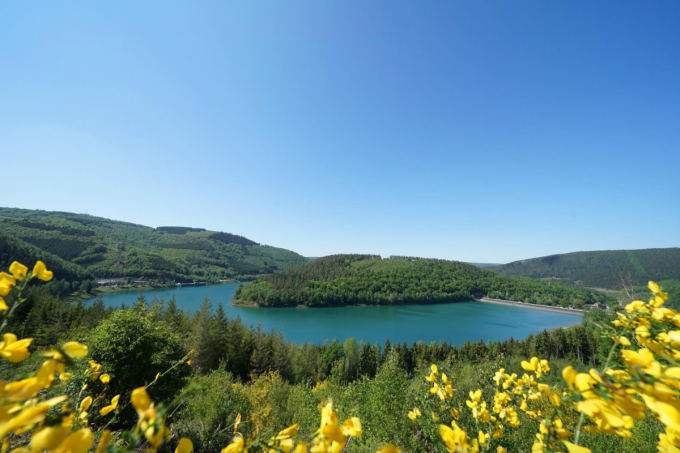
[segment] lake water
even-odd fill
[[[542,330],[570,326],[581,322],[581,316],[510,306],[476,302],[424,305],[352,307],[306,309],[282,308],[251,308],[230,306],[230,302],[239,283],[206,286],[162,289],[144,292],[148,303],[155,297],[168,301],[173,294],[179,307],[192,312],[198,309],[207,294],[215,307],[221,301],[230,319],[238,316],[247,324],[257,325],[260,321],[265,330],[282,330],[285,338],[299,343],[306,342],[321,343],[327,339],[343,341],[350,337],[374,343],[383,343],[388,337],[391,342],[444,341],[460,346],[464,341],[520,339]],[[104,294],[101,298],[108,306],[133,305],[139,296],[139,290]]]

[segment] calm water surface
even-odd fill
[[[365,341],[382,343],[388,338],[393,342],[427,342],[444,340],[457,346],[466,341],[488,340],[521,339],[545,329],[571,326],[582,322],[580,316],[510,306],[473,302],[429,305],[351,307],[312,309],[270,308],[248,308],[231,306],[230,302],[239,283],[206,286],[162,289],[143,293],[149,303],[154,297],[167,301],[174,295],[178,306],[192,312],[198,309],[207,294],[214,306],[222,302],[230,318],[238,316],[247,324],[257,325],[260,321],[265,330],[282,330],[286,339],[300,343],[305,342],[321,343],[327,339],[343,341],[351,337]],[[139,290],[105,294],[101,299],[109,306],[133,305],[139,296]]]

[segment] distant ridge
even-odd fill
[[[660,281],[680,279],[680,248],[656,248],[657,249],[621,250],[578,252],[552,255],[518,261],[488,268],[501,274],[543,279],[551,279],[586,287],[619,290],[625,285],[644,286],[650,280]]]
[[[97,278],[119,278],[126,277],[180,281],[216,281],[220,279],[249,279],[305,264],[309,260],[292,251],[260,244],[242,236],[198,228],[175,226],[150,227],[88,215],[61,212],[7,208],[0,208],[0,266],[6,268],[13,259],[30,263],[38,259],[45,261],[59,279],[70,281],[82,281]]]

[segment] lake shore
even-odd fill
[[[438,342],[442,340],[459,346],[468,341],[502,341],[509,338],[523,338],[546,329],[564,328],[581,323],[581,318],[574,316],[566,316],[561,312],[542,310],[518,310],[504,304],[483,304],[474,301],[423,305],[325,307],[321,309],[311,309],[302,307],[298,309],[268,308],[256,309],[239,304],[230,305],[240,283],[194,287],[157,289],[146,293],[148,303],[153,296],[166,301],[175,296],[177,307],[192,315],[200,309],[207,295],[215,311],[221,302],[229,319],[240,318],[245,325],[261,326],[264,331],[283,331],[287,342],[320,344],[335,338],[340,342],[352,337],[360,341],[383,344],[388,337],[391,342]],[[105,305],[113,307],[133,306],[139,295],[138,291],[116,291],[101,296]]]
[[[178,288],[177,284],[156,285],[123,285],[104,287],[98,287],[93,289],[91,293],[84,293],[80,292],[70,295],[64,299],[70,302],[75,301],[81,301],[100,298],[105,295],[113,293],[119,293],[123,292],[150,293],[161,290],[172,289]],[[236,280],[231,282],[224,282],[210,283],[198,286],[199,287],[236,283],[243,283],[240,281]]]
[[[479,300],[479,302],[486,303],[504,305],[517,306],[519,307],[533,309],[573,315],[582,316],[585,312],[584,310],[550,306],[535,304],[513,301],[494,299],[484,297]]]

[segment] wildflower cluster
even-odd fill
[[[271,453],[278,452],[289,453],[292,449],[294,453],[339,453],[343,451],[351,438],[361,436],[363,429],[360,421],[356,416],[346,420],[339,426],[337,415],[333,409],[332,401],[326,404],[321,410],[321,421],[319,429],[314,433],[314,438],[310,446],[298,439],[298,424],[293,425],[281,431],[276,435],[267,440],[261,439],[258,433],[246,441],[243,436],[236,431],[241,421],[240,413],[237,417],[234,427],[235,436],[231,444],[221,451],[224,453],[239,453],[257,450],[261,450]],[[398,449],[387,446],[395,450],[385,450],[393,453],[399,453]]]
[[[680,314],[663,306],[668,297],[655,282],[650,282],[651,298],[648,302],[635,301],[627,305],[611,328],[613,345],[602,371],[592,369],[587,373],[579,373],[570,366],[561,371],[568,391],[541,383],[540,379],[550,371],[549,362],[536,357],[521,363],[522,369],[533,374],[524,373],[520,378],[516,373],[509,374],[502,368],[492,377],[497,387],[491,403],[483,399],[482,390],[470,391],[466,404],[479,428],[479,434],[473,438],[457,425],[458,414],[449,409],[454,419],[450,425],[440,424],[440,435],[449,452],[478,452],[492,449],[490,440],[503,439],[505,428],[517,429],[522,422],[521,413],[529,420],[540,421],[532,449],[535,453],[567,450],[571,453],[589,453],[590,449],[579,445],[581,431],[612,434],[627,438],[631,437],[635,421],[645,418],[648,410],[665,426],[665,432],[659,435],[658,448],[660,452],[680,453]],[[442,385],[437,382],[438,370],[436,365],[432,365],[430,375],[424,379],[433,384],[430,393],[445,402],[453,392],[447,377],[442,374]],[[618,350],[625,368],[609,367]],[[420,411],[415,407],[407,416],[415,422],[420,415]],[[498,453],[506,451],[502,445],[494,444]]]
[[[61,385],[72,377],[66,370],[75,360],[85,357],[88,352],[87,347],[77,342],[71,342],[43,353],[46,359],[36,373],[11,382],[0,382],[0,439],[3,445],[3,451],[9,450],[14,442],[20,442],[21,446],[15,446],[13,452],[22,453],[29,450],[25,447],[27,443],[33,451],[47,451],[80,453],[89,450],[94,441],[93,432],[88,428],[89,410],[96,399],[102,399],[103,395],[82,397],[87,385],[81,390],[78,403],[73,406],[65,395],[48,398],[43,397],[44,391]],[[42,262],[38,261],[31,272],[27,266],[15,261],[9,268],[10,273],[0,272],[0,308],[3,316],[0,331],[4,330],[9,318],[17,307],[25,301],[22,297],[22,293],[32,279],[47,281],[52,279],[53,275]],[[21,362],[30,356],[29,347],[33,339],[19,339],[14,333],[3,333],[3,340],[0,344],[0,357],[14,363]],[[49,411],[61,405],[58,411]],[[13,296],[7,300],[4,296]]]
[[[647,409],[664,425],[666,431],[659,436],[658,451],[669,452],[680,452],[680,313],[663,305],[668,297],[655,282],[649,282],[648,286],[652,294],[648,302],[632,301],[612,324],[614,345],[602,373],[591,369],[589,373],[578,373],[569,366],[562,371],[564,379],[574,395],[575,404],[579,411],[587,417],[588,423],[584,429],[596,433],[611,433],[627,438],[633,436],[630,430],[634,425],[634,420],[644,419]],[[618,347],[625,368],[610,368],[609,363]]]
[[[447,448],[451,452],[459,451],[466,452],[488,451],[491,447],[491,439],[503,439],[506,427],[517,429],[520,425],[519,413],[524,412],[528,418],[533,420],[542,415],[542,411],[533,406],[540,401],[546,400],[559,405],[559,397],[546,385],[536,382],[534,375],[525,374],[520,378],[516,373],[510,374],[506,373],[502,367],[493,378],[497,387],[492,401],[487,402],[483,398],[482,389],[470,391],[465,403],[478,427],[478,434],[472,439],[456,422],[460,417],[459,411],[453,407],[448,410],[453,419],[450,426],[443,424],[439,425],[439,432]],[[546,373],[550,370],[547,361],[534,358],[529,362],[523,362],[523,368],[540,373]],[[434,371],[437,367],[433,365],[431,375],[425,378],[429,382],[433,382]],[[496,445],[496,452],[501,453],[506,450],[502,445]],[[444,395],[453,395],[453,390],[449,384],[445,384],[450,390]],[[450,382],[446,376],[442,373],[442,381]],[[555,424],[562,423],[556,419]],[[414,419],[409,412],[409,418]]]
[[[64,394],[47,398],[46,393],[59,394],[59,388],[72,379],[72,374],[66,370],[77,360],[85,358],[88,354],[88,347],[77,342],[69,342],[42,353],[45,360],[36,372],[10,382],[0,381],[0,440],[3,452],[22,453],[45,451],[57,453],[85,453],[94,447],[97,438],[96,453],[102,453],[114,450],[112,432],[105,428],[117,417],[121,395],[116,395],[109,399],[106,392],[112,378],[99,363],[90,360],[83,376],[90,381],[83,386],[75,400]],[[132,452],[148,443],[147,452],[154,452],[169,436],[170,431],[165,426],[165,413],[162,407],[154,407],[144,386],[132,391],[130,401],[139,414],[139,420],[134,430],[119,433],[124,442],[115,449]],[[30,273],[27,266],[14,261],[9,268],[10,273],[0,272],[0,312],[3,321],[0,327],[0,333],[4,330],[14,310],[26,300],[21,295],[32,279],[50,281],[54,274],[39,260]],[[15,364],[29,358],[32,339],[19,339],[14,333],[4,333],[0,345],[0,357]],[[98,412],[99,416],[109,418],[102,429],[93,430],[90,424],[92,409],[98,405],[102,406]],[[190,453],[194,449],[188,439],[181,439],[176,453]],[[102,384],[92,387],[104,389],[99,393],[89,394],[90,383]],[[175,366],[185,361],[187,356]]]

